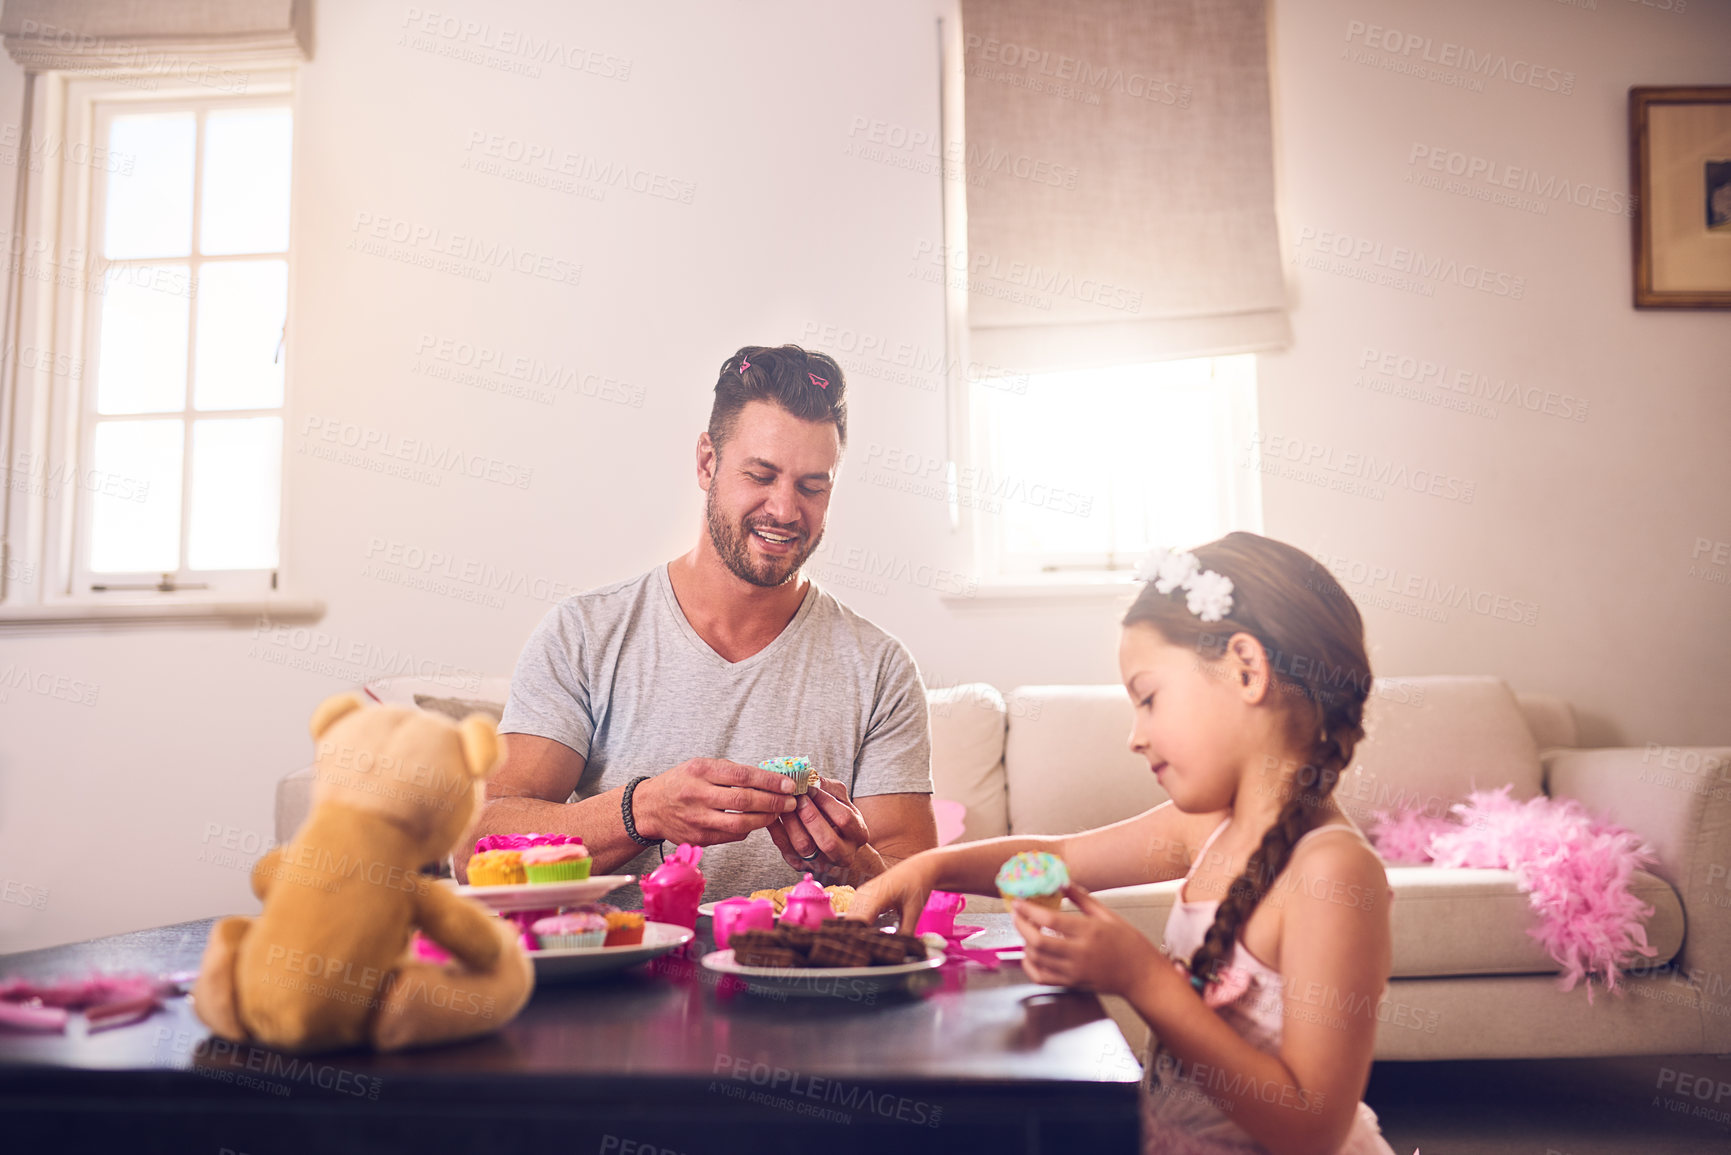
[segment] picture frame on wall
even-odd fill
[[[1632,190],[1636,195],[1633,229],[1634,305],[1638,308],[1731,308],[1731,86],[1683,87],[1640,86],[1629,89]]]

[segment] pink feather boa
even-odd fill
[[[1629,889],[1633,871],[1655,862],[1655,856],[1629,829],[1595,818],[1576,800],[1537,796],[1520,803],[1509,797],[1511,786],[1492,791],[1476,791],[1449,809],[1452,818],[1427,815],[1421,811],[1377,812],[1371,838],[1386,862],[1511,869],[1539,922],[1527,932],[1541,943],[1562,969],[1559,986],[1566,991],[1585,979],[1590,1001],[1595,976],[1616,992],[1620,972],[1638,956],[1653,957],[1643,925],[1655,908],[1638,900]]]

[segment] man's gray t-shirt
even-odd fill
[[[639,577],[567,598],[550,610],[527,641],[516,667],[499,732],[531,734],[559,741],[588,760],[571,801],[585,799],[697,757],[721,758],[750,765],[778,756],[809,756],[817,773],[843,781],[853,796],[933,792],[929,722],[923,685],[911,656],[899,642],[812,584],[793,619],[767,647],[742,661],[729,663],[698,636],[679,607],[664,564]],[[800,877],[785,863],[766,830],[755,830],[743,841],[704,847],[705,901],[793,883]],[[651,847],[617,870],[642,877],[660,864],[662,854]],[[627,908],[641,904],[640,890],[632,885],[607,899]]]

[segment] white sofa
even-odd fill
[[[1529,935],[1533,915],[1509,871],[1392,866],[1393,977],[1382,1009],[1376,1054],[1381,1059],[1501,1058],[1731,1052],[1731,747],[1577,750],[1574,717],[1567,703],[1554,697],[1516,694],[1490,676],[1380,679],[1367,711],[1367,734],[1335,797],[1367,829],[1373,810],[1408,805],[1439,813],[1470,790],[1510,784],[1517,799],[1544,792],[1574,798],[1632,828],[1656,850],[1658,862],[1635,878],[1635,892],[1654,909],[1646,930],[1656,955],[1618,997],[1557,990],[1555,963]],[[929,692],[936,794],[967,807],[963,838],[1076,832],[1131,816],[1165,800],[1144,762],[1126,748],[1132,707],[1120,686],[1028,686],[1003,694],[987,684],[969,684]],[[494,706],[503,702],[509,681],[495,677],[458,691],[413,679],[387,679],[365,688],[379,701],[412,704],[437,697]],[[1102,892],[1102,898],[1158,943],[1177,888],[1172,882]],[[289,839],[306,811],[310,766],[278,783],[277,840]],[[1120,1004],[1113,1011],[1134,1046],[1145,1042],[1141,1023]],[[996,899],[974,898],[969,910],[1000,910]]]
[[[1376,1056],[1381,1059],[1497,1058],[1723,1052],[1731,1049],[1731,799],[1731,748],[1577,749],[1573,712],[1561,698],[1513,694],[1501,680],[1487,677],[1380,679],[1367,710],[1367,734],[1335,796],[1366,830],[1373,810],[1423,805],[1436,814],[1474,789],[1512,784],[1514,797],[1570,796],[1632,828],[1656,850],[1658,862],[1635,877],[1634,891],[1655,909],[1645,928],[1656,954],[1620,997],[1557,989],[1557,965],[1527,933],[1534,920],[1511,872],[1392,865],[1393,978],[1381,1011]],[[1002,695],[987,685],[963,685],[931,693],[937,791],[968,806],[964,838],[1073,832],[1119,820],[1164,801],[1164,793],[1127,743],[1133,709],[1121,686],[1027,686]],[[1179,884],[1171,882],[1102,892],[1101,898],[1158,942]],[[1115,1014],[1133,1044],[1141,1044],[1141,1023],[1117,1008]],[[996,899],[970,899],[970,909],[1000,909]]]

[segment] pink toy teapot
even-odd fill
[[[694,929],[705,882],[704,877],[696,866],[702,855],[701,847],[681,843],[673,854],[640,882],[647,921],[667,923]]]
[[[836,917],[829,895],[815,882],[811,874],[807,872],[801,882],[795,885],[788,897],[780,920],[782,925],[815,928],[820,927],[825,919]]]

